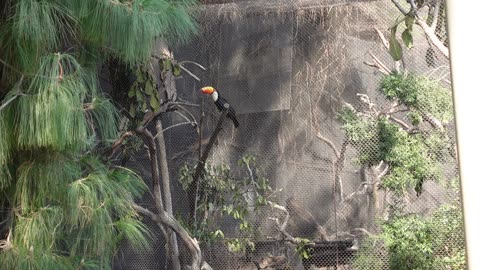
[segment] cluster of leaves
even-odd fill
[[[238,165],[241,171],[240,175],[236,176],[232,173],[229,166],[223,164],[219,165],[206,164],[201,182],[199,184],[197,211],[197,220],[190,229],[193,236],[203,242],[209,243],[211,241],[223,239],[230,251],[235,252],[244,251],[248,248],[254,249],[254,242],[251,240],[255,237],[256,229],[252,222],[255,213],[263,206],[268,205],[268,200],[273,193],[273,189],[270,185],[269,180],[263,177],[259,177],[259,170],[257,167],[255,157],[247,155],[243,157],[238,161]],[[222,231],[218,229],[220,218],[230,217],[237,221],[239,231],[241,232],[241,237],[233,238],[227,238]],[[179,180],[184,190],[188,189],[193,180],[192,177],[195,167],[193,166],[185,165],[181,168]]]
[[[378,126],[376,122],[376,118],[374,116],[366,115],[361,115],[351,106],[344,106],[337,115],[341,123],[347,139],[350,144],[357,148],[359,154],[358,159],[358,163],[363,164],[374,165],[381,161],[384,154],[380,153],[378,130]]]
[[[390,30],[391,31],[389,41],[389,52],[392,57],[394,61],[399,61],[402,57],[402,48],[400,43],[396,37],[397,29],[399,25],[402,21],[397,21],[394,26],[391,27]],[[413,25],[415,21],[415,16],[409,14],[404,17],[404,21],[406,29],[402,32],[401,36],[402,40],[405,45],[409,49],[413,47]]]
[[[128,92],[128,98],[130,98],[130,102],[129,113],[130,117],[135,118],[139,113],[142,117],[146,111],[154,112],[158,111],[164,102],[156,86],[155,80],[152,75],[144,65],[139,65],[134,68],[132,72],[135,76],[135,79]],[[170,71],[175,76],[181,76],[181,63],[179,63],[175,60],[171,59],[160,59],[158,62],[162,74],[165,74]]]
[[[466,269],[465,245],[463,233],[463,219],[460,205],[458,202],[453,204],[445,204],[434,212],[431,216],[426,218],[416,215],[398,216],[382,225],[382,234],[378,236],[372,236],[364,240],[361,248],[355,257],[353,264],[355,269],[382,269],[386,268],[403,270],[412,269],[453,269],[457,270]]]
[[[447,159],[451,146],[451,141],[444,131],[433,131],[412,133],[389,119],[388,115],[369,113],[359,113],[351,106],[345,106],[338,115],[347,138],[348,142],[358,150],[358,163],[368,166],[378,165],[382,161],[389,165],[389,171],[382,181],[381,187],[389,190],[399,195],[412,188],[418,193],[421,193],[423,183],[430,179],[439,179],[439,162]],[[450,93],[438,83],[426,77],[410,74],[406,75],[394,73],[382,79],[380,89],[387,99],[407,107],[412,125],[417,125],[422,122],[422,117],[434,117],[446,122],[452,120],[452,102]]]
[[[387,163],[390,168],[388,173],[382,182],[382,187],[400,194],[413,187],[420,194],[424,181],[438,178],[436,161],[429,155],[443,145],[432,138],[427,140],[419,134],[413,135],[402,129],[397,125],[390,122],[384,117],[376,117],[363,118],[350,108],[346,106],[340,114],[340,118],[343,123],[343,128],[350,143],[359,151],[358,158],[358,162],[365,165],[372,166],[382,161]]]
[[[382,181],[381,187],[388,189],[399,194],[405,192],[412,187],[419,195],[422,191],[422,186],[425,181],[431,179],[438,179],[439,175],[437,162],[429,156],[430,152],[421,135],[411,135],[396,125],[389,122],[385,119],[381,119],[378,123],[379,127],[380,149],[381,158],[390,166],[389,172]]]
[[[383,228],[383,235],[389,254],[390,265],[392,269],[465,269],[465,251],[464,246],[462,214],[460,205],[444,205],[435,212],[432,217],[426,219],[415,215],[404,217],[399,217],[384,225]]]
[[[128,92],[128,97],[130,98],[130,102],[129,115],[133,118],[135,118],[137,113],[141,113],[141,117],[145,112],[150,111],[154,112],[161,108],[160,107],[162,102],[162,100],[157,90],[155,80],[150,74],[143,66],[140,66],[135,69],[134,73],[136,78],[130,88]]]
[[[453,120],[453,106],[451,93],[437,81],[430,78],[412,73],[404,74],[395,72],[382,78],[380,85],[380,91],[385,95],[388,100],[395,101],[408,107],[413,113],[411,117],[412,123],[417,125],[422,121],[422,117],[426,115],[430,115],[445,123]]]
[[[304,259],[308,259],[310,258],[313,251],[313,248],[311,247],[312,241],[308,239],[302,238],[296,238],[301,241],[295,245],[295,251],[302,260]]]

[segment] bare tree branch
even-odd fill
[[[285,213],[285,217],[282,223],[281,224],[278,218],[276,218],[270,217],[269,219],[273,221],[275,221],[277,228],[282,235],[284,239],[283,240],[290,242],[294,244],[298,244],[302,243],[301,239],[294,237],[286,231],[286,227],[288,223],[290,216],[289,211],[284,207],[272,202],[268,202],[270,206],[274,209],[277,209]]]
[[[340,201],[343,201],[344,197],[343,182],[341,177],[341,173],[343,170],[343,165],[344,167],[346,149],[349,143],[348,140],[344,140],[341,147],[340,153],[334,165],[335,165],[334,171],[335,175],[334,175],[336,183],[338,183],[338,188],[340,197]]]
[[[408,0],[409,3],[411,7],[410,13],[412,14],[416,14],[416,13],[418,9],[417,8],[417,4],[416,6],[415,0]]]
[[[164,206],[162,198],[162,194],[160,188],[160,181],[158,163],[156,158],[157,156],[157,149],[153,135],[144,127],[140,127],[136,131],[144,140],[147,145],[149,152],[152,178],[153,186],[153,195],[157,211],[164,211]]]
[[[376,68],[377,69],[383,74],[387,75],[390,73],[382,68],[382,67],[375,63],[367,62],[363,62],[365,65]]]
[[[412,129],[408,124],[401,120],[395,117],[390,115],[388,118],[394,122],[395,122],[403,127],[406,131],[410,131]]]
[[[435,33],[435,29],[431,28],[427,24],[423,19],[417,18],[416,23],[417,24],[422,28],[427,36],[435,47],[448,59],[449,59],[449,50],[443,43],[436,35]]]
[[[374,62],[389,74],[391,73],[391,70],[376,56],[370,51],[369,52],[370,56],[373,58]]]
[[[169,215],[173,216],[173,210],[171,193],[170,186],[170,179],[168,167],[168,163],[166,154],[166,150],[163,130],[162,123],[159,118],[156,123],[156,133],[157,131],[156,140],[157,152],[156,156],[160,165],[160,170],[162,178],[163,193],[163,197],[165,201],[165,210]],[[181,266],[179,258],[179,253],[177,239],[176,234],[169,230],[168,229],[169,238],[168,242],[169,242],[172,254],[172,258],[173,268],[176,270],[180,270]]]
[[[381,172],[377,175],[373,184],[377,184],[376,183],[381,181],[381,177],[382,178],[388,173],[389,169],[390,168],[388,164],[386,164],[383,171]]]
[[[200,270],[202,263],[202,257],[200,248],[198,243],[196,239],[192,238],[188,233],[178,222],[175,218],[164,211],[160,211],[156,214],[147,209],[140,206],[134,203],[134,209],[138,212],[148,217],[159,225],[164,225],[170,228],[177,233],[184,242],[189,250],[192,256],[191,269],[196,270]]]
[[[340,154],[333,142],[329,139],[325,137],[319,132],[318,132],[316,136],[321,140],[325,142],[333,151],[337,159],[339,158]]]
[[[408,11],[403,8],[400,3],[399,4],[397,0],[391,0],[392,4],[393,2],[397,8],[403,15],[407,15],[408,13]]]
[[[376,27],[374,27],[374,31],[375,30],[377,34],[380,38],[382,42],[382,43],[387,51],[389,50],[389,43],[386,39],[382,32]]]

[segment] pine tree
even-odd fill
[[[121,241],[126,238],[137,248],[148,248],[149,231],[142,224],[132,202],[147,189],[142,180],[131,170],[105,163],[96,150],[99,146],[111,143],[117,136],[118,111],[100,90],[98,80],[98,67],[108,59],[116,59],[130,66],[147,63],[156,39],[182,40],[195,28],[190,11],[191,0],[7,0],[0,3],[0,265],[2,269],[110,269],[112,259]]]

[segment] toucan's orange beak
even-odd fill
[[[204,94],[206,94],[210,95],[214,93],[216,91],[215,88],[214,88],[210,86],[206,86],[206,87],[201,88],[201,92]]]

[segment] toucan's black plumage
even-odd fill
[[[210,87],[204,87],[201,89],[202,93],[206,94],[211,95],[214,102],[216,106],[219,111],[223,111],[224,110],[224,106],[227,102],[230,105],[228,109],[227,116],[227,117],[233,121],[235,128],[239,128],[239,122],[236,116],[236,112],[235,111],[229,102],[224,98],[219,95],[218,91],[212,87],[208,86]]]

